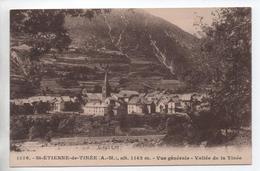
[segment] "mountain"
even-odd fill
[[[114,9],[109,13],[97,15],[91,19],[84,17],[72,17],[66,16],[64,26],[68,31],[72,41],[69,49],[61,53],[54,52],[47,54],[40,59],[45,68],[45,73],[41,85],[43,89],[47,87],[56,93],[71,91],[78,91],[84,87],[88,87],[92,88],[97,85],[101,85],[104,73],[104,68],[109,66],[109,79],[112,87],[132,89],[137,90],[144,87],[157,88],[167,88],[172,89],[183,85],[183,81],[192,66],[193,54],[199,39],[181,29],[175,25],[160,18],[147,13],[140,9]]]
[[[117,50],[127,55],[131,61],[132,64],[151,63],[156,65],[161,64],[170,71],[173,75],[177,76],[182,74],[191,56],[192,49],[195,48],[199,40],[195,37],[176,26],[162,19],[149,14],[144,11],[135,9],[133,10],[124,10],[114,10],[110,13],[96,16],[94,19],[90,20],[82,17],[74,18],[66,18],[66,26],[73,40],[72,44],[78,47]]]

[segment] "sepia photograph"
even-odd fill
[[[251,83],[251,7],[226,7],[224,8],[128,8],[84,9],[10,9],[10,167],[37,166],[132,166],[155,165],[211,165],[252,164]]]

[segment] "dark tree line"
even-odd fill
[[[39,114],[43,114],[48,113],[51,109],[51,104],[49,102],[45,102],[39,101],[41,102],[35,102],[31,104],[29,103],[25,103],[22,105],[17,105],[13,103],[10,104],[10,114],[13,115],[24,115]]]
[[[54,104],[50,102],[46,102],[38,101],[40,102],[27,103],[25,103],[21,105],[17,105],[13,103],[10,104],[10,111],[11,115],[24,115],[41,114],[46,114],[53,110],[53,106]],[[66,102],[64,102],[64,107],[63,111],[66,111],[77,112],[81,110],[81,105],[79,101],[74,102],[70,101]]]
[[[191,69],[196,71],[190,75],[189,83],[194,87],[198,87],[205,83],[211,86],[208,92],[208,97],[199,102],[192,98],[190,102],[191,104],[188,109],[188,115],[190,119],[187,119],[182,116],[179,118],[175,116],[167,121],[167,134],[164,139],[165,142],[171,144],[183,144],[184,142],[194,144],[206,141],[208,145],[223,143],[230,140],[239,134],[239,130],[243,127],[251,127],[251,8],[223,8],[218,10],[212,15],[215,15],[213,22],[210,26],[202,24],[202,35],[200,48],[198,51],[197,58],[193,61],[195,67]],[[226,130],[224,134],[222,130]]]
[[[213,15],[215,16],[212,25],[208,26],[202,24],[203,35],[201,42],[200,57],[196,60],[198,69],[197,77],[211,85],[211,89],[209,93],[210,97],[208,101],[210,105],[209,117],[206,113],[205,116],[210,118],[211,122],[208,126],[216,129],[225,128],[239,128],[242,126],[246,126],[250,125],[251,117],[251,8],[223,8],[217,10]],[[193,82],[193,84],[198,84],[198,82]]]

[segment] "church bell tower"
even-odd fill
[[[110,96],[110,87],[108,81],[108,74],[107,69],[105,73],[104,84],[102,88],[102,99],[104,100],[108,97]]]

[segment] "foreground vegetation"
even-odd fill
[[[83,115],[63,114],[53,114],[51,115],[20,115],[11,117],[11,148],[16,148],[16,144],[20,142],[32,141],[47,142],[58,145],[70,143],[66,142],[68,137],[72,142],[75,136],[75,142],[71,145],[82,145],[91,144],[94,142],[103,144],[107,142],[106,139],[112,142],[116,143],[120,142],[135,143],[136,146],[159,146],[163,145],[176,146],[191,146],[198,145],[211,146],[229,144],[236,145],[247,144],[251,144],[250,138],[251,134],[251,130],[237,129],[218,130],[214,129],[205,129],[200,122],[205,122],[204,117],[197,117],[192,118],[188,115],[179,114],[173,115],[151,114],[153,115],[130,115],[123,117],[118,116],[116,117],[103,116],[96,117]],[[146,137],[149,135],[157,140],[150,141],[138,138],[132,138],[135,136]],[[78,137],[85,137],[83,142],[78,141]],[[99,137],[96,141],[94,137]],[[101,138],[102,142],[97,140]],[[65,138],[62,144],[63,138]]]

